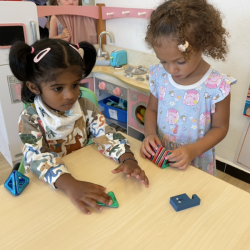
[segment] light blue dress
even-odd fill
[[[185,86],[177,84],[173,79],[171,75],[167,73],[162,64],[157,64],[149,68],[149,85],[151,93],[158,99],[157,134],[162,143],[163,146],[170,150],[175,149],[183,145],[194,143],[201,138],[204,137],[211,127],[211,123],[212,113],[216,112],[216,103],[222,101],[230,92],[231,84],[238,82],[233,78],[219,72],[210,67],[201,80],[191,85]],[[193,160],[190,164],[211,174],[216,175],[215,153],[215,149],[213,148]]]

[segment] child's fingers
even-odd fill
[[[141,177],[142,183],[144,183],[146,187],[149,187],[149,181],[146,175],[145,174],[144,170],[141,170]]]
[[[152,149],[150,145],[152,145],[150,141],[150,144],[145,145],[145,147],[146,151],[150,154],[149,157],[152,158],[150,157],[155,155],[155,153]],[[155,143],[154,145],[156,145]],[[157,146],[156,147],[157,149]]]
[[[124,169],[124,171],[123,172],[127,174],[127,178],[130,178],[133,173],[133,170],[128,169]]]
[[[141,173],[141,169],[137,168],[132,171],[132,176],[134,176],[138,179],[140,179]]]
[[[170,159],[167,159],[171,162],[178,162],[182,160],[183,158],[183,156],[181,155],[179,155]]]
[[[157,145],[161,145],[161,142],[159,138],[157,137],[155,137],[155,140]],[[157,148],[157,147],[156,146],[156,148]]]
[[[171,163],[170,166],[172,167],[179,168],[185,165],[186,164],[185,160],[181,160],[181,161],[175,163]]]
[[[141,156],[144,158],[146,158],[146,155],[143,153],[142,148],[141,146],[140,150]]]
[[[100,186],[102,185],[94,184],[92,182],[92,187],[95,188],[96,188],[102,191],[106,190],[106,187]]]
[[[172,150],[174,151],[170,150],[170,153],[172,154],[167,155],[165,158],[165,159],[170,160],[171,159],[172,160],[174,158],[179,156],[180,154],[181,156],[181,152],[177,150]]]
[[[86,207],[84,203],[85,202],[79,201],[74,203],[76,204],[76,206],[83,212],[89,215],[92,213],[86,208]]]
[[[143,145],[141,149],[143,153],[147,158],[151,158],[151,155],[147,150],[144,145]],[[151,151],[152,151],[152,150],[151,149]]]
[[[119,166],[115,169],[111,171],[113,174],[117,174],[118,173],[123,172],[123,164]]]
[[[95,202],[97,201],[105,204],[108,206],[110,206],[112,202],[111,199],[111,197],[105,193],[104,193],[101,195],[93,193],[90,193],[88,196],[88,200],[89,198],[92,205],[92,201],[94,201],[93,204],[94,207],[98,209],[99,209],[99,205]],[[97,204],[98,206],[98,207],[96,206]]]
[[[185,170],[188,166],[188,164],[186,164],[183,166],[178,168],[178,169],[183,170]]]
[[[157,143],[158,142],[154,140],[150,140],[149,143],[156,151],[158,148]],[[153,153],[155,152],[150,148]],[[156,139],[156,138],[155,137],[155,139]]]
[[[89,198],[89,197],[93,196],[92,195],[88,196],[88,197],[84,199],[84,202],[88,205],[100,211],[104,210],[103,209],[103,207],[102,207],[99,205],[98,205],[96,201],[99,201],[99,198],[97,197],[93,198]]]

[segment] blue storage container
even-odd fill
[[[118,103],[119,102],[119,98],[114,96],[110,96],[110,97],[104,99],[98,102],[99,104],[99,105],[103,106],[105,111],[105,115],[107,118],[111,118],[117,120],[121,122],[127,123],[127,111],[107,105],[105,104],[110,101],[109,100],[109,99],[114,101]]]

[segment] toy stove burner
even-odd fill
[[[136,80],[139,81],[144,81],[145,79],[141,76],[137,76]]]
[[[133,74],[128,72],[124,75],[128,78],[130,78],[134,75]]]
[[[125,69],[125,73],[127,74],[129,73],[133,75],[142,75],[146,73],[147,73],[147,69],[146,68],[142,68],[141,64],[140,66],[139,66],[136,68],[129,66]]]

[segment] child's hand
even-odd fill
[[[165,159],[167,159],[172,162],[172,161],[175,162],[176,160],[176,163],[171,163],[170,166],[175,167],[182,170],[186,169],[192,160],[196,157],[197,157],[196,153],[196,149],[194,145],[193,144],[189,144],[191,145],[182,146],[174,150],[170,150],[171,154],[166,157]]]
[[[149,134],[151,135],[147,135],[143,141],[142,144],[140,151],[142,157],[145,158],[150,158],[155,155],[155,153],[152,149],[152,148],[157,150],[158,149],[157,145],[161,145],[161,143],[157,135],[155,134]]]
[[[99,206],[96,201],[103,203],[107,205],[111,205],[112,203],[110,196],[105,193],[104,191],[106,188],[102,186],[95,184],[74,179],[70,174],[65,174],[63,175],[57,179],[56,184],[55,182],[56,187],[60,189],[66,193],[74,204],[81,210],[87,214],[88,214],[92,213],[86,208],[86,205],[93,207],[100,211],[103,210],[103,207]]]
[[[61,39],[69,38],[70,36],[70,35],[67,28],[63,29],[63,30],[61,34]]]
[[[147,177],[145,174],[145,173],[139,166],[136,162],[137,161],[130,160],[128,160],[126,161],[118,167],[116,169],[112,170],[112,173],[116,174],[122,172],[126,173],[128,178],[132,177],[130,176],[135,176],[137,180],[138,179],[141,179],[141,182],[145,184],[146,187],[149,187],[149,182]]]

